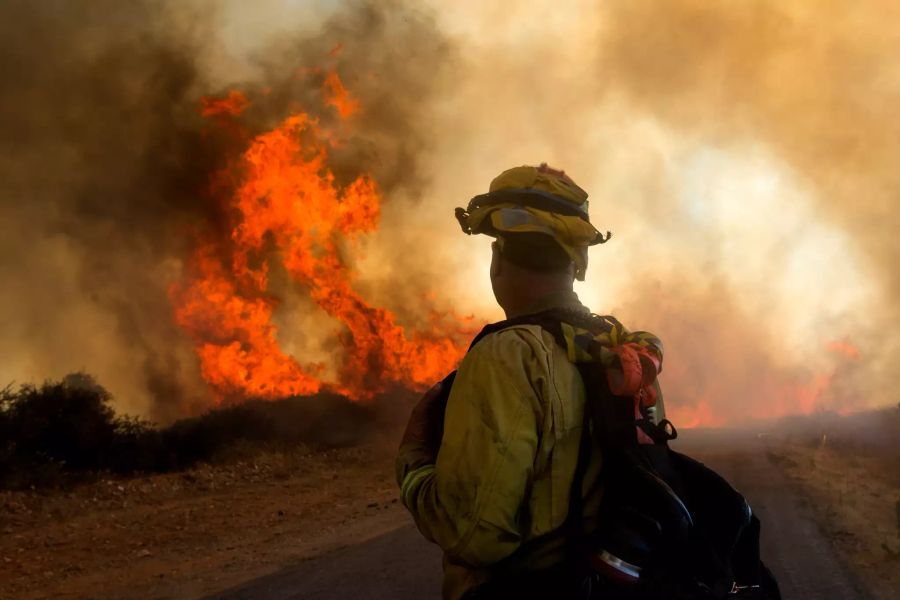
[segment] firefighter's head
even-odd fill
[[[492,257],[490,269],[490,277],[493,292],[498,303],[508,315],[518,314],[540,299],[551,293],[559,291],[571,291],[575,278],[575,264],[569,255],[551,238],[545,234],[531,233],[499,235],[492,245]]]
[[[548,286],[571,288],[573,279],[583,280],[586,272],[588,247],[609,240],[609,232],[604,238],[590,222],[588,212],[588,194],[563,172],[543,164],[537,167],[529,166],[516,167],[505,171],[491,182],[489,193],[473,197],[466,209],[456,208],[456,216],[464,232],[468,234],[483,233],[496,238],[491,270],[491,280],[499,303],[506,308],[502,299],[510,293],[506,288],[520,284],[526,289],[531,286],[538,290]]]

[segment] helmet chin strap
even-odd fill
[[[582,248],[577,250],[581,255],[581,261],[573,260],[575,268],[574,278],[578,281],[584,281],[588,264],[588,248]]]
[[[585,280],[586,270],[581,268],[576,267],[575,274],[575,279],[579,281],[583,281]]]

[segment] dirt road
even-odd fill
[[[810,508],[777,465],[768,460],[765,440],[752,436],[720,432],[708,433],[686,432],[674,445],[678,450],[694,455],[722,473],[746,496],[763,523],[763,557],[778,577],[785,600],[849,600],[869,598],[854,575],[846,570],[837,559],[830,543],[813,520]],[[349,546],[211,597],[219,599],[285,599],[328,600],[349,598],[360,599],[418,599],[439,598],[440,572],[440,552],[433,546],[423,541],[411,523],[407,522],[395,530],[362,544]]]

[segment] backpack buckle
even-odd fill
[[[737,582],[733,582],[732,589],[727,593],[730,595],[736,595],[748,590],[759,589],[761,585],[738,585]]]

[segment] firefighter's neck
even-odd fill
[[[573,291],[574,272],[554,273],[546,273],[530,271],[501,259],[492,269],[492,282],[496,300],[509,319],[527,314],[543,300],[554,294]]]

